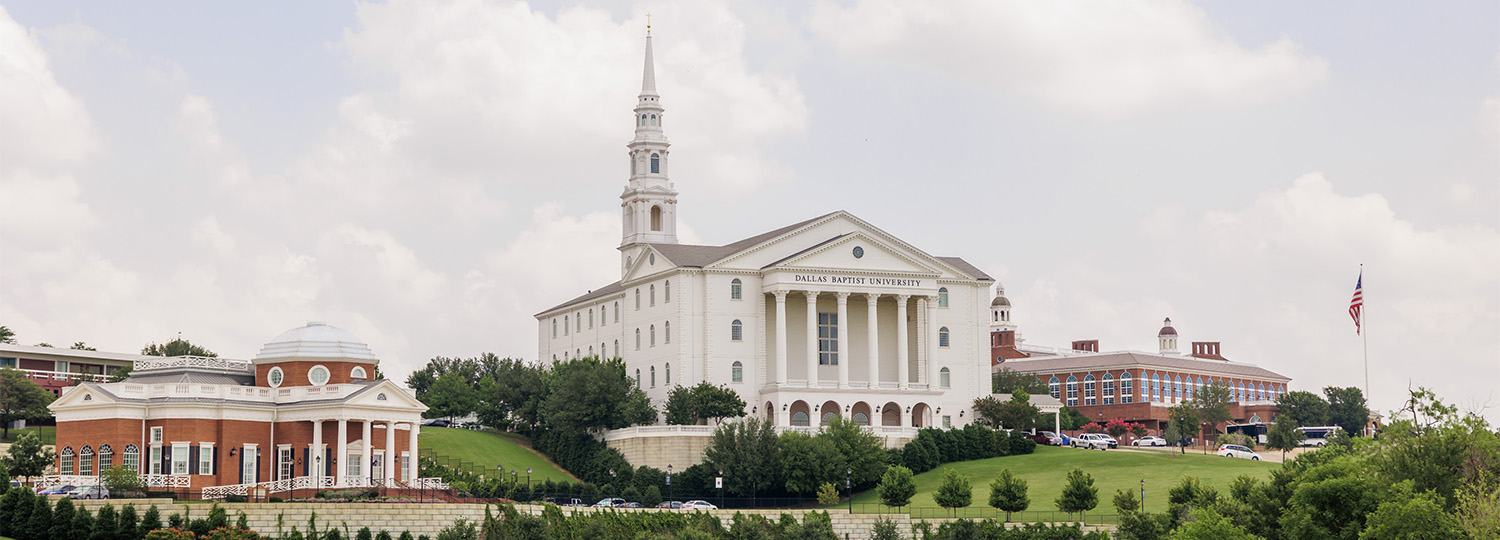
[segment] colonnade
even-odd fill
[[[933,384],[936,363],[932,351],[938,344],[936,325],[937,300],[936,296],[919,296],[900,294],[833,292],[837,303],[837,330],[835,340],[838,362],[837,386],[841,388],[851,388],[849,369],[851,361],[848,311],[848,298],[854,294],[865,297],[868,312],[866,333],[869,388],[879,388],[882,361],[879,351],[879,323],[877,308],[881,297],[890,296],[896,300],[896,343],[897,387],[901,390]],[[820,364],[819,327],[817,301],[822,292],[817,290],[776,290],[771,293],[775,298],[775,339],[776,362],[775,382],[777,386],[788,386],[788,347],[787,299],[790,294],[796,293],[806,297],[806,368],[808,375],[806,386],[812,388],[821,386],[817,370]],[[909,303],[914,297],[918,306],[917,333],[921,336],[916,361],[919,368],[913,378],[910,367],[908,327],[906,323]]]
[[[373,466],[374,446],[371,434],[376,423],[380,423],[385,430],[384,445],[385,459],[382,465],[382,479],[386,485],[393,485],[400,453],[396,446],[395,434],[398,424],[404,424],[410,428],[407,449],[409,458],[405,464],[407,481],[419,478],[418,441],[420,426],[417,422],[404,422],[369,420],[351,420],[340,417],[337,421],[337,438],[333,471],[334,485],[348,485],[351,478],[361,478],[363,485],[373,485]],[[350,421],[361,423],[363,443],[360,456],[361,466],[358,476],[348,476],[348,425]],[[311,421],[313,429],[311,447],[316,460],[309,470],[316,483],[324,476],[324,467],[320,464],[323,447],[322,420]]]

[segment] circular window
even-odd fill
[[[308,379],[311,384],[315,386],[320,386],[326,384],[329,380],[330,374],[328,369],[324,366],[318,365],[310,369],[308,373]]]
[[[279,367],[273,367],[268,373],[267,377],[269,385],[273,387],[279,387],[282,383],[284,379],[284,375],[282,369]]]
[[[861,246],[857,246],[853,248],[853,256],[857,259],[862,258],[864,254],[864,250]]]

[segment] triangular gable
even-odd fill
[[[765,270],[788,268],[860,269],[870,271],[891,272],[937,276],[943,274],[943,269],[929,263],[922,254],[915,254],[885,241],[862,232],[854,232],[834,238],[766,266]],[[855,258],[852,253],[855,247],[860,248],[862,257]]]
[[[620,281],[626,283],[648,276],[658,274],[672,270],[678,267],[677,263],[669,258],[652,244],[645,244]],[[658,257],[657,263],[654,267],[647,262],[653,253]]]
[[[72,408],[79,408],[100,405],[109,405],[119,402],[111,394],[102,390],[93,383],[84,382],[77,385],[65,388],[59,397],[47,406],[54,411]]]
[[[383,380],[350,397],[344,402],[344,406],[361,406],[385,408],[415,409],[426,410],[428,407],[390,380]]]
[[[889,246],[907,254],[911,258],[927,266],[941,270],[941,275],[979,280],[979,276],[974,276],[915,247],[857,217],[846,211],[841,210],[804,223],[801,226],[738,251],[704,268],[733,267],[734,262],[743,260],[774,245],[790,241],[794,237],[802,235],[810,231],[839,220],[846,220],[851,227],[843,234],[865,232],[870,237],[879,239]],[[815,243],[827,242],[829,238],[818,238]]]

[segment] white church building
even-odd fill
[[[674,386],[692,386],[704,381],[736,390],[747,404],[747,414],[767,418],[783,429],[816,428],[832,415],[843,416],[897,439],[919,427],[961,426],[973,419],[972,401],[991,392],[989,331],[992,278],[961,258],[932,255],[847,212],[836,211],[720,246],[679,244],[676,232],[678,190],[670,178],[670,145],[664,133],[664,109],[655,85],[651,40],[647,36],[643,87],[634,111],[635,138],[629,143],[630,171],[621,199],[622,229],[620,279],[536,314],[540,358],[560,361],[593,355],[622,358],[639,385],[660,407]]]

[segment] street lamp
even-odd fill
[[[725,507],[724,483],[723,480],[724,473],[722,470],[718,470],[718,474],[717,481],[721,494],[721,500],[720,507]]]
[[[1140,479],[1141,491],[1141,510],[1144,511],[1144,487],[1145,483],[1144,479]]]
[[[670,509],[670,502],[673,498],[672,491],[672,483],[671,479],[673,470],[673,467],[670,463],[667,467],[666,481],[666,485],[668,488],[669,493],[668,498],[668,506]]]
[[[846,469],[846,490],[849,494],[850,503],[850,514],[853,514],[852,480],[852,467]]]
[[[611,477],[611,485],[610,483],[611,488],[610,493],[611,491],[611,497],[615,497],[615,480],[617,475],[616,470],[612,468],[608,471]]]
[[[533,471],[532,467],[527,467],[528,479],[528,497],[531,497],[532,485],[531,477]]]

